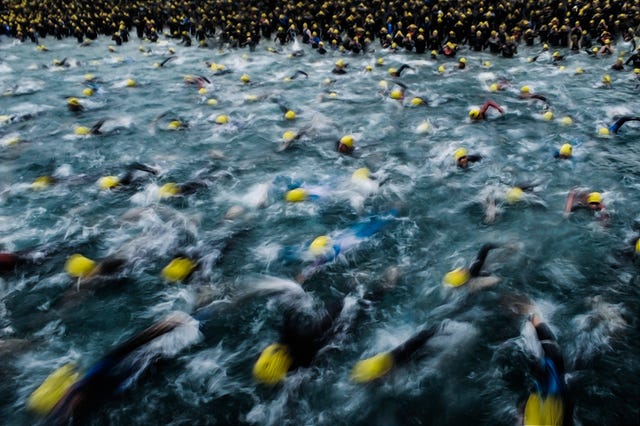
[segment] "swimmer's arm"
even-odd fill
[[[575,191],[576,190],[572,189],[569,194],[566,201],[564,211],[564,217],[568,217],[573,209],[575,197]]]
[[[497,110],[501,113],[503,113],[504,112],[502,108],[496,103],[492,100],[487,100],[480,110],[481,114],[484,114],[491,107]]]

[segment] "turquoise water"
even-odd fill
[[[96,411],[93,424],[288,424],[409,425],[515,424],[519,405],[533,385],[526,361],[532,339],[523,317],[513,313],[513,300],[525,295],[533,300],[556,334],[564,355],[579,424],[637,424],[639,388],[637,263],[623,251],[632,246],[640,231],[638,122],[629,122],[614,136],[602,137],[597,129],[638,110],[636,77],[630,71],[612,74],[611,88],[600,83],[614,59],[569,54],[562,70],[542,54],[535,63],[526,60],[540,52],[522,47],[519,58],[508,60],[481,53],[467,55],[467,70],[454,70],[455,61],[380,51],[367,56],[345,57],[347,75],[331,74],[338,52],[321,56],[307,47],[291,46],[274,55],[263,44],[254,52],[186,48],[168,43],[121,46],[109,53],[107,39],[82,48],[72,40],[48,42],[49,53],[2,38],[0,69],[0,115],[7,116],[0,124],[0,250],[30,250],[38,264],[1,276],[0,336],[3,340],[0,392],[1,414],[8,424],[33,424],[25,405],[28,396],[53,370],[70,361],[86,368],[116,344],[176,310],[189,313],[213,301],[212,318],[200,327],[190,323],[138,354],[143,361],[165,354],[117,397]],[[314,305],[347,298],[341,319],[353,326],[321,352],[312,367],[290,373],[283,386],[268,388],[255,383],[250,370],[261,349],[277,339],[283,307],[290,303]],[[387,213],[393,207],[401,212],[388,226],[306,281],[304,298],[292,280],[306,264],[281,260],[282,247],[303,247],[320,234],[334,235],[371,215]],[[349,370],[360,359],[395,347],[423,326],[445,321],[444,332],[428,344],[427,355],[399,368],[375,385],[357,386],[349,381]],[[492,252],[484,269],[501,278],[499,285],[477,293],[443,287],[442,276],[453,268],[469,264],[482,244],[494,241],[508,246]],[[94,260],[117,254],[129,260],[122,274],[79,289],[63,270],[66,258],[77,251]],[[611,220],[607,227],[583,211],[563,219],[562,210],[570,189],[578,186],[602,192]],[[199,256],[203,266],[184,284],[167,284],[159,273],[174,256],[184,252]],[[140,173],[135,185],[113,191],[100,190],[96,182],[101,176],[120,175],[135,161],[159,170],[156,176]],[[208,186],[182,198],[160,199],[158,189],[166,182],[204,181]],[[319,190],[320,200],[285,204],[284,191],[291,180]],[[490,98],[506,108],[503,116],[491,110],[487,121],[470,123],[467,111]],[[358,314],[358,297],[389,280],[396,284],[381,300]],[[452,153],[460,146],[485,157],[468,170],[456,170]],[[388,97],[395,84],[386,69],[411,64],[398,80],[407,86],[404,104]],[[543,104],[517,99],[522,84],[547,97],[554,119],[545,120]],[[514,206],[504,202],[507,189],[523,181],[536,187]],[[335,142],[346,133],[354,135],[357,157],[336,154]],[[352,182],[353,171],[367,166],[382,184]],[[100,135],[78,136],[73,129],[105,119]],[[573,143],[574,160],[556,161],[552,153],[564,143]],[[206,94],[182,81],[186,74],[207,76]],[[91,98],[82,95],[87,72],[98,78],[98,90]],[[40,191],[30,185],[41,175],[54,175],[57,183]],[[65,108],[67,96],[77,96],[86,109],[78,115]],[[305,130],[289,149],[282,150],[283,132]],[[204,62],[222,64],[229,72],[215,75]],[[495,219],[487,220],[487,199],[496,200]],[[169,130],[172,119],[188,123],[187,130]],[[284,120],[281,106],[296,111],[296,120]],[[491,83],[510,81],[503,91],[489,92]],[[169,57],[172,46],[176,57],[160,69],[152,65]],[[414,95],[427,99],[428,106],[410,106]],[[219,114],[229,115],[228,125],[214,124]],[[286,81],[300,69],[309,75]],[[300,57],[289,55],[298,47],[306,53]],[[52,65],[65,57],[68,68]],[[246,72],[252,83],[239,81]]]

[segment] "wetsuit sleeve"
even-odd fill
[[[475,277],[479,276],[481,269],[484,264],[489,251],[500,246],[490,243],[489,243],[482,246],[476,257],[476,258],[469,269],[470,275],[471,277]]]
[[[472,163],[480,161],[483,157],[480,155],[474,154],[476,155],[467,155],[467,160]]]
[[[503,113],[503,109],[496,103],[492,100],[487,100],[483,106],[482,106],[480,111],[482,115],[483,114],[491,107],[497,110],[501,113]]]
[[[546,323],[540,323],[535,328],[538,339],[540,342],[545,354],[545,356],[552,360],[556,368],[558,373],[561,377],[564,373],[564,361],[558,344],[554,335]]]
[[[424,330],[423,330],[392,350],[391,353],[395,362],[400,363],[407,362],[414,353],[424,346],[424,345],[430,338],[434,336],[439,328],[439,326],[433,326]]]

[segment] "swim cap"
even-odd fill
[[[425,103],[423,99],[419,97],[415,97],[411,99],[411,105],[416,106],[424,105]]]
[[[296,133],[290,130],[283,132],[283,134],[282,139],[286,142],[292,141],[296,137]]]
[[[388,69],[388,73],[393,76],[397,71],[397,69],[392,67]]]
[[[608,136],[610,133],[608,128],[604,127],[600,127],[599,130],[599,134],[602,136]]]
[[[570,157],[572,154],[572,145],[566,143],[562,145],[559,151],[559,154],[566,157]]]
[[[126,86],[128,87],[132,87],[136,86],[136,81],[132,79],[127,79],[126,82]]]
[[[289,191],[285,194],[285,200],[288,202],[301,202],[307,199],[307,192],[305,189],[301,188],[296,188]]]
[[[114,46],[108,46],[108,50],[111,52],[115,52],[116,50]]]
[[[56,370],[45,379],[42,383],[29,397],[27,402],[27,406],[31,411],[43,416],[47,415],[61,399],[65,395],[67,391],[80,377],[73,364],[66,364]]]
[[[520,90],[522,94],[523,93],[530,93],[530,87],[528,86],[522,86]]]
[[[285,119],[292,120],[294,120],[296,117],[296,113],[292,110],[287,110],[285,114],[284,115]]]
[[[640,68],[634,68],[633,71],[634,74],[640,74]]]
[[[372,67],[371,65],[366,65],[365,69],[367,72],[371,72],[373,68]]]
[[[448,285],[452,287],[458,287],[467,283],[470,279],[470,275],[468,269],[464,268],[458,268],[451,271],[444,275],[444,282]]]
[[[438,68],[438,72],[440,73],[444,73],[445,72],[445,68],[444,65],[440,65]]]
[[[377,65],[383,65],[384,63],[384,59],[382,58],[378,58],[376,62]]]
[[[555,58],[560,56],[560,53],[557,51],[556,50],[553,54],[554,59]]]
[[[90,97],[91,96],[95,93],[94,92],[91,88],[84,88],[82,92],[84,96]]]
[[[577,67],[575,73],[578,74],[583,74],[584,71],[582,67]]]
[[[543,50],[545,51],[549,49],[549,47],[547,43],[544,43],[543,46]]]
[[[30,186],[34,189],[43,189],[49,186],[53,183],[53,179],[49,176],[41,176],[37,178],[36,178]]]
[[[354,143],[354,139],[353,136],[349,135],[346,135],[342,137],[341,136],[340,143],[343,144],[349,148],[352,148]]]
[[[80,254],[74,254],[68,258],[65,264],[65,270],[69,276],[76,278],[85,278],[91,275],[95,270],[96,266],[96,262]]]
[[[460,58],[459,61],[460,63],[465,64],[466,64],[466,60],[463,56],[463,58]]]
[[[98,181],[98,185],[101,189],[105,190],[106,189],[110,189],[114,188],[119,185],[119,178],[116,176],[103,176],[105,177],[101,177]]]
[[[212,98],[207,100],[207,104],[211,106],[215,106],[219,103],[218,102],[216,99]]]
[[[636,241],[635,248],[635,252],[638,254],[640,254],[640,238]]]
[[[279,343],[274,343],[265,348],[260,355],[253,368],[253,375],[255,379],[264,384],[269,385],[274,385],[285,379],[287,373],[293,362],[287,346]]]
[[[172,130],[176,130],[182,127],[182,122],[178,120],[174,120],[170,122],[169,122],[167,126],[167,128]]]
[[[240,78],[240,79],[243,83],[247,83],[251,80],[249,75],[245,73]]]
[[[315,238],[312,242],[309,247],[309,251],[315,256],[322,256],[326,254],[330,247],[331,241],[331,237],[324,235]]]
[[[554,116],[552,111],[546,111],[542,116],[544,120],[548,121],[552,120]]]
[[[203,87],[199,89],[198,92],[201,95],[203,95],[207,93],[207,89]]]
[[[73,97],[67,100],[67,103],[72,106],[79,106],[80,104],[79,100],[77,98]]]
[[[403,98],[403,94],[401,90],[399,89],[393,89],[390,93],[390,97],[393,99],[397,100],[401,100]]]
[[[468,155],[468,153],[467,149],[463,148],[458,148],[454,153],[454,157],[457,162],[460,158],[461,158]]]
[[[215,120],[215,123],[220,125],[227,124],[229,120],[227,115],[223,114],[219,115],[218,115]]]
[[[180,188],[174,183],[170,182],[165,184],[159,188],[159,194],[160,198],[166,198],[171,197],[176,195],[180,192]]]
[[[95,79],[95,76],[92,74],[88,73],[84,75],[85,82],[86,81],[91,81]]]
[[[480,116],[480,109],[476,108],[475,108],[469,111],[469,117],[473,119],[478,119]]]
[[[588,204],[595,203],[601,203],[602,201],[602,195],[598,192],[592,192],[588,194],[587,198],[587,202]]]
[[[345,66],[345,64],[343,60],[341,59],[339,59],[335,64],[336,67],[341,68]]]
[[[606,73],[603,77],[602,82],[605,84],[611,84],[612,81],[610,76],[607,74]]]
[[[394,364],[393,354],[386,352],[385,353],[381,353],[367,359],[357,362],[351,372],[351,379],[357,383],[366,383],[379,378],[383,376],[390,371]]]
[[[563,65],[559,67],[560,72],[561,71],[565,71],[566,67]]]
[[[573,120],[568,116],[566,116],[562,118],[561,121],[562,124],[567,126],[573,124]]]
[[[370,176],[370,172],[368,168],[364,167],[363,167],[354,171],[352,175],[352,179],[357,180],[368,180]]]
[[[592,50],[593,53],[598,53],[599,50],[598,47],[594,47]]]
[[[497,83],[492,83],[489,88],[490,92],[497,92],[499,89],[499,87]]]
[[[172,260],[168,265],[164,267],[161,273],[164,279],[171,282],[177,282],[182,281],[188,277],[192,272],[195,269],[196,265],[193,261],[187,258],[183,257],[177,257]]]
[[[514,204],[522,200],[524,193],[522,189],[518,187],[511,187],[507,192],[506,197],[506,201],[510,204]]]
[[[87,127],[83,126],[78,126],[74,129],[74,133],[77,135],[87,135],[91,133],[91,129]]]

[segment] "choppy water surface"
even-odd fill
[[[556,333],[563,350],[576,403],[575,416],[579,424],[638,424],[640,399],[637,316],[640,297],[635,260],[624,253],[640,232],[639,124],[630,122],[613,138],[597,134],[617,116],[638,112],[638,82],[630,71],[612,74],[612,88],[600,83],[614,59],[569,54],[562,69],[543,57],[527,62],[538,51],[523,49],[515,60],[469,53],[467,70],[454,70],[455,61],[381,51],[365,56],[342,58],[349,63],[346,76],[330,74],[338,52],[321,56],[304,46],[305,56],[291,56],[292,46],[275,55],[262,45],[254,52],[187,48],[169,43],[121,46],[109,53],[107,39],[81,49],[74,41],[48,41],[49,53],[4,39],[0,45],[0,115],[6,116],[0,124],[0,250],[34,250],[44,258],[35,266],[4,275],[1,282],[0,335],[4,343],[0,373],[0,415],[9,425],[35,422],[24,406],[28,396],[54,369],[71,360],[86,368],[114,345],[174,311],[193,312],[198,307],[214,301],[211,320],[184,329],[146,350],[167,355],[95,414],[95,424],[192,424],[507,425],[517,423],[518,405],[531,389],[524,318],[513,313],[511,302],[525,295],[534,300]],[[250,370],[259,352],[276,338],[285,303],[309,303],[308,309],[347,298],[342,319],[353,325],[320,353],[312,367],[290,373],[283,386],[268,388],[255,383]],[[321,234],[336,234],[370,215],[387,213],[393,207],[401,212],[387,227],[305,282],[308,299],[301,299],[292,280],[305,264],[280,258],[283,247],[302,247]],[[355,361],[395,347],[421,327],[446,320],[443,334],[429,344],[427,354],[374,385],[358,386],[348,380]],[[491,253],[485,269],[503,279],[496,287],[472,294],[442,286],[443,274],[468,263],[486,241],[509,244]],[[124,272],[92,289],[78,289],[64,271],[66,256],[78,252],[96,260],[116,253],[129,259]],[[582,211],[564,220],[562,212],[569,189],[578,185],[602,192],[612,219],[606,228]],[[198,255],[203,265],[185,284],[166,284],[160,270],[178,253]],[[158,176],[141,174],[135,186],[102,192],[96,183],[101,176],[120,175],[134,161],[159,169]],[[166,200],[157,196],[161,184],[194,180],[208,184],[191,195]],[[383,282],[393,271],[402,275],[382,300],[361,311],[357,299]],[[320,199],[287,205],[283,194],[292,181],[319,189]],[[504,117],[492,111],[488,120],[471,124],[467,111],[490,98],[505,107]],[[542,104],[517,99],[522,84],[548,97],[554,119],[544,120]],[[455,168],[452,152],[463,146],[485,158],[464,172]],[[395,84],[386,69],[411,64],[398,80],[407,86],[405,105],[388,97]],[[510,205],[503,201],[508,188],[523,181],[536,185],[520,204]],[[352,158],[335,153],[335,142],[345,134],[353,134],[359,156]],[[353,171],[367,166],[382,185],[352,182]],[[77,136],[73,130],[105,119],[101,135]],[[574,160],[556,161],[552,153],[564,143],[574,144]],[[206,94],[182,80],[186,74],[207,76]],[[287,150],[281,150],[283,132],[304,130],[304,135]],[[98,79],[98,91],[90,98],[81,95],[88,72]],[[57,183],[40,191],[30,184],[41,175],[55,176]],[[67,96],[78,96],[86,111],[76,114],[65,107]],[[496,199],[495,221],[486,221],[487,199]],[[503,91],[490,93],[490,85],[503,79],[511,83]],[[228,72],[216,76],[204,62],[222,64]],[[282,106],[296,111],[296,120],[284,120]],[[158,69],[152,65],[169,57],[173,45],[177,56]],[[174,119],[189,124],[185,130],[168,129]],[[414,95],[427,99],[428,106],[410,106]],[[228,125],[214,124],[219,114],[229,115]],[[224,219],[232,206],[240,214]],[[52,65],[66,57],[67,68]],[[246,72],[252,83],[239,81]]]

